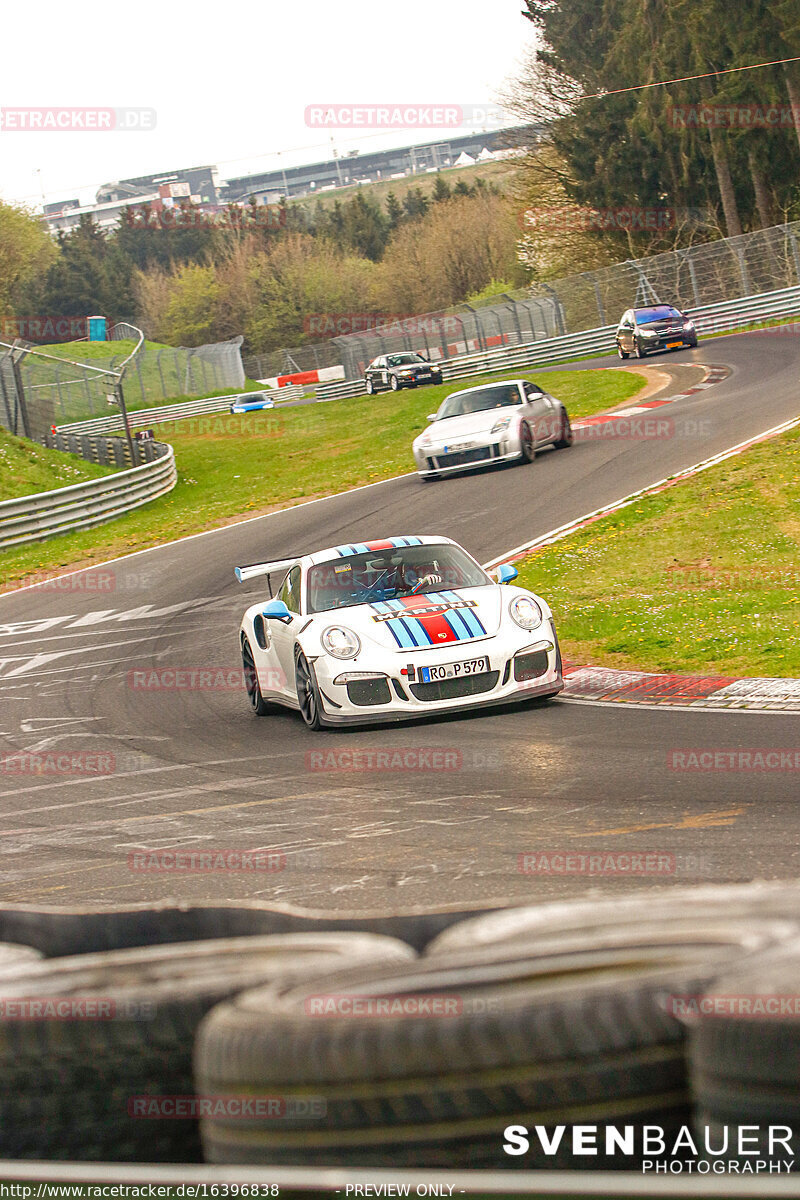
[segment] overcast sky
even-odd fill
[[[0,108],[127,108],[155,110],[155,128],[146,132],[28,131],[0,128],[0,200],[40,204],[76,197],[91,203],[98,185],[117,179],[204,164],[218,164],[221,178],[331,157],[331,135],[338,153],[446,139],[447,129],[322,129],[307,125],[308,105],[405,105],[482,106],[496,103],[532,41],[530,24],[521,15],[521,0],[338,0],[298,0],[285,4],[270,0],[195,5],[152,3],[65,6],[55,0],[40,0],[34,5],[10,5],[4,12]],[[471,132],[466,126],[450,133]]]

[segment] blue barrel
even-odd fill
[[[87,318],[88,326],[88,340],[93,342],[96,341],[103,341],[107,340],[107,319],[103,316],[90,316]]]

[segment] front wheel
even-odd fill
[[[627,360],[629,356],[628,352],[623,350],[621,344],[617,343],[617,351],[619,359]]]
[[[375,389],[374,384],[372,378],[368,378],[366,381],[366,394],[371,396],[375,394]]]
[[[269,706],[264,700],[261,692],[252,649],[248,639],[244,637],[242,641],[242,658],[245,687],[250,707],[253,713],[258,716],[266,715],[269,711]]]
[[[317,730],[321,727],[319,691],[314,674],[313,668],[302,651],[298,647],[295,656],[296,689],[301,714],[308,729]]]
[[[558,438],[554,443],[554,447],[557,449],[567,448],[573,445],[574,436],[569,417],[566,410],[562,410],[560,429]]]
[[[646,353],[640,340],[637,337],[635,344],[635,356],[637,359],[641,359],[645,357]]]
[[[397,392],[400,388],[400,384],[397,376],[393,375],[391,378],[390,383],[391,390]]]
[[[520,441],[521,459],[523,463],[528,463],[532,462],[535,456],[535,450],[532,432],[528,423],[523,421],[520,427],[520,431],[519,435]]]

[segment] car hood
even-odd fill
[[[667,330],[677,330],[683,328],[684,318],[665,318],[641,324],[637,324],[637,329],[640,330],[660,332]]]
[[[510,406],[505,409],[491,409],[433,422],[427,431],[434,444],[447,444],[476,434],[489,434],[495,423],[502,417],[516,415],[519,410],[517,406]]]
[[[339,624],[356,632],[362,642],[362,651],[355,660],[348,660],[353,667],[368,666],[370,644],[400,653],[436,647],[451,647],[495,635],[501,623],[504,592],[498,584],[455,590],[447,589],[401,600],[360,605],[314,615],[321,632],[328,625]]]

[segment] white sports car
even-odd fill
[[[559,448],[572,446],[573,435],[568,414],[563,404],[531,381],[515,380],[477,386],[450,394],[442,403],[437,413],[429,416],[432,425],[413,441],[413,452],[418,473],[422,479],[430,480],[445,474],[511,461],[532,462],[537,450],[549,445]]]
[[[300,557],[235,568],[240,583],[257,576],[285,576],[276,599],[261,599],[246,610],[239,633],[247,692],[253,712],[264,716],[274,703],[299,710],[308,727],[418,718],[433,713],[557,695],[563,688],[561,658],[552,614],[545,601],[520,587],[504,587],[518,575],[513,565],[498,566],[491,576],[461,547],[444,536],[404,537],[341,546]]]

